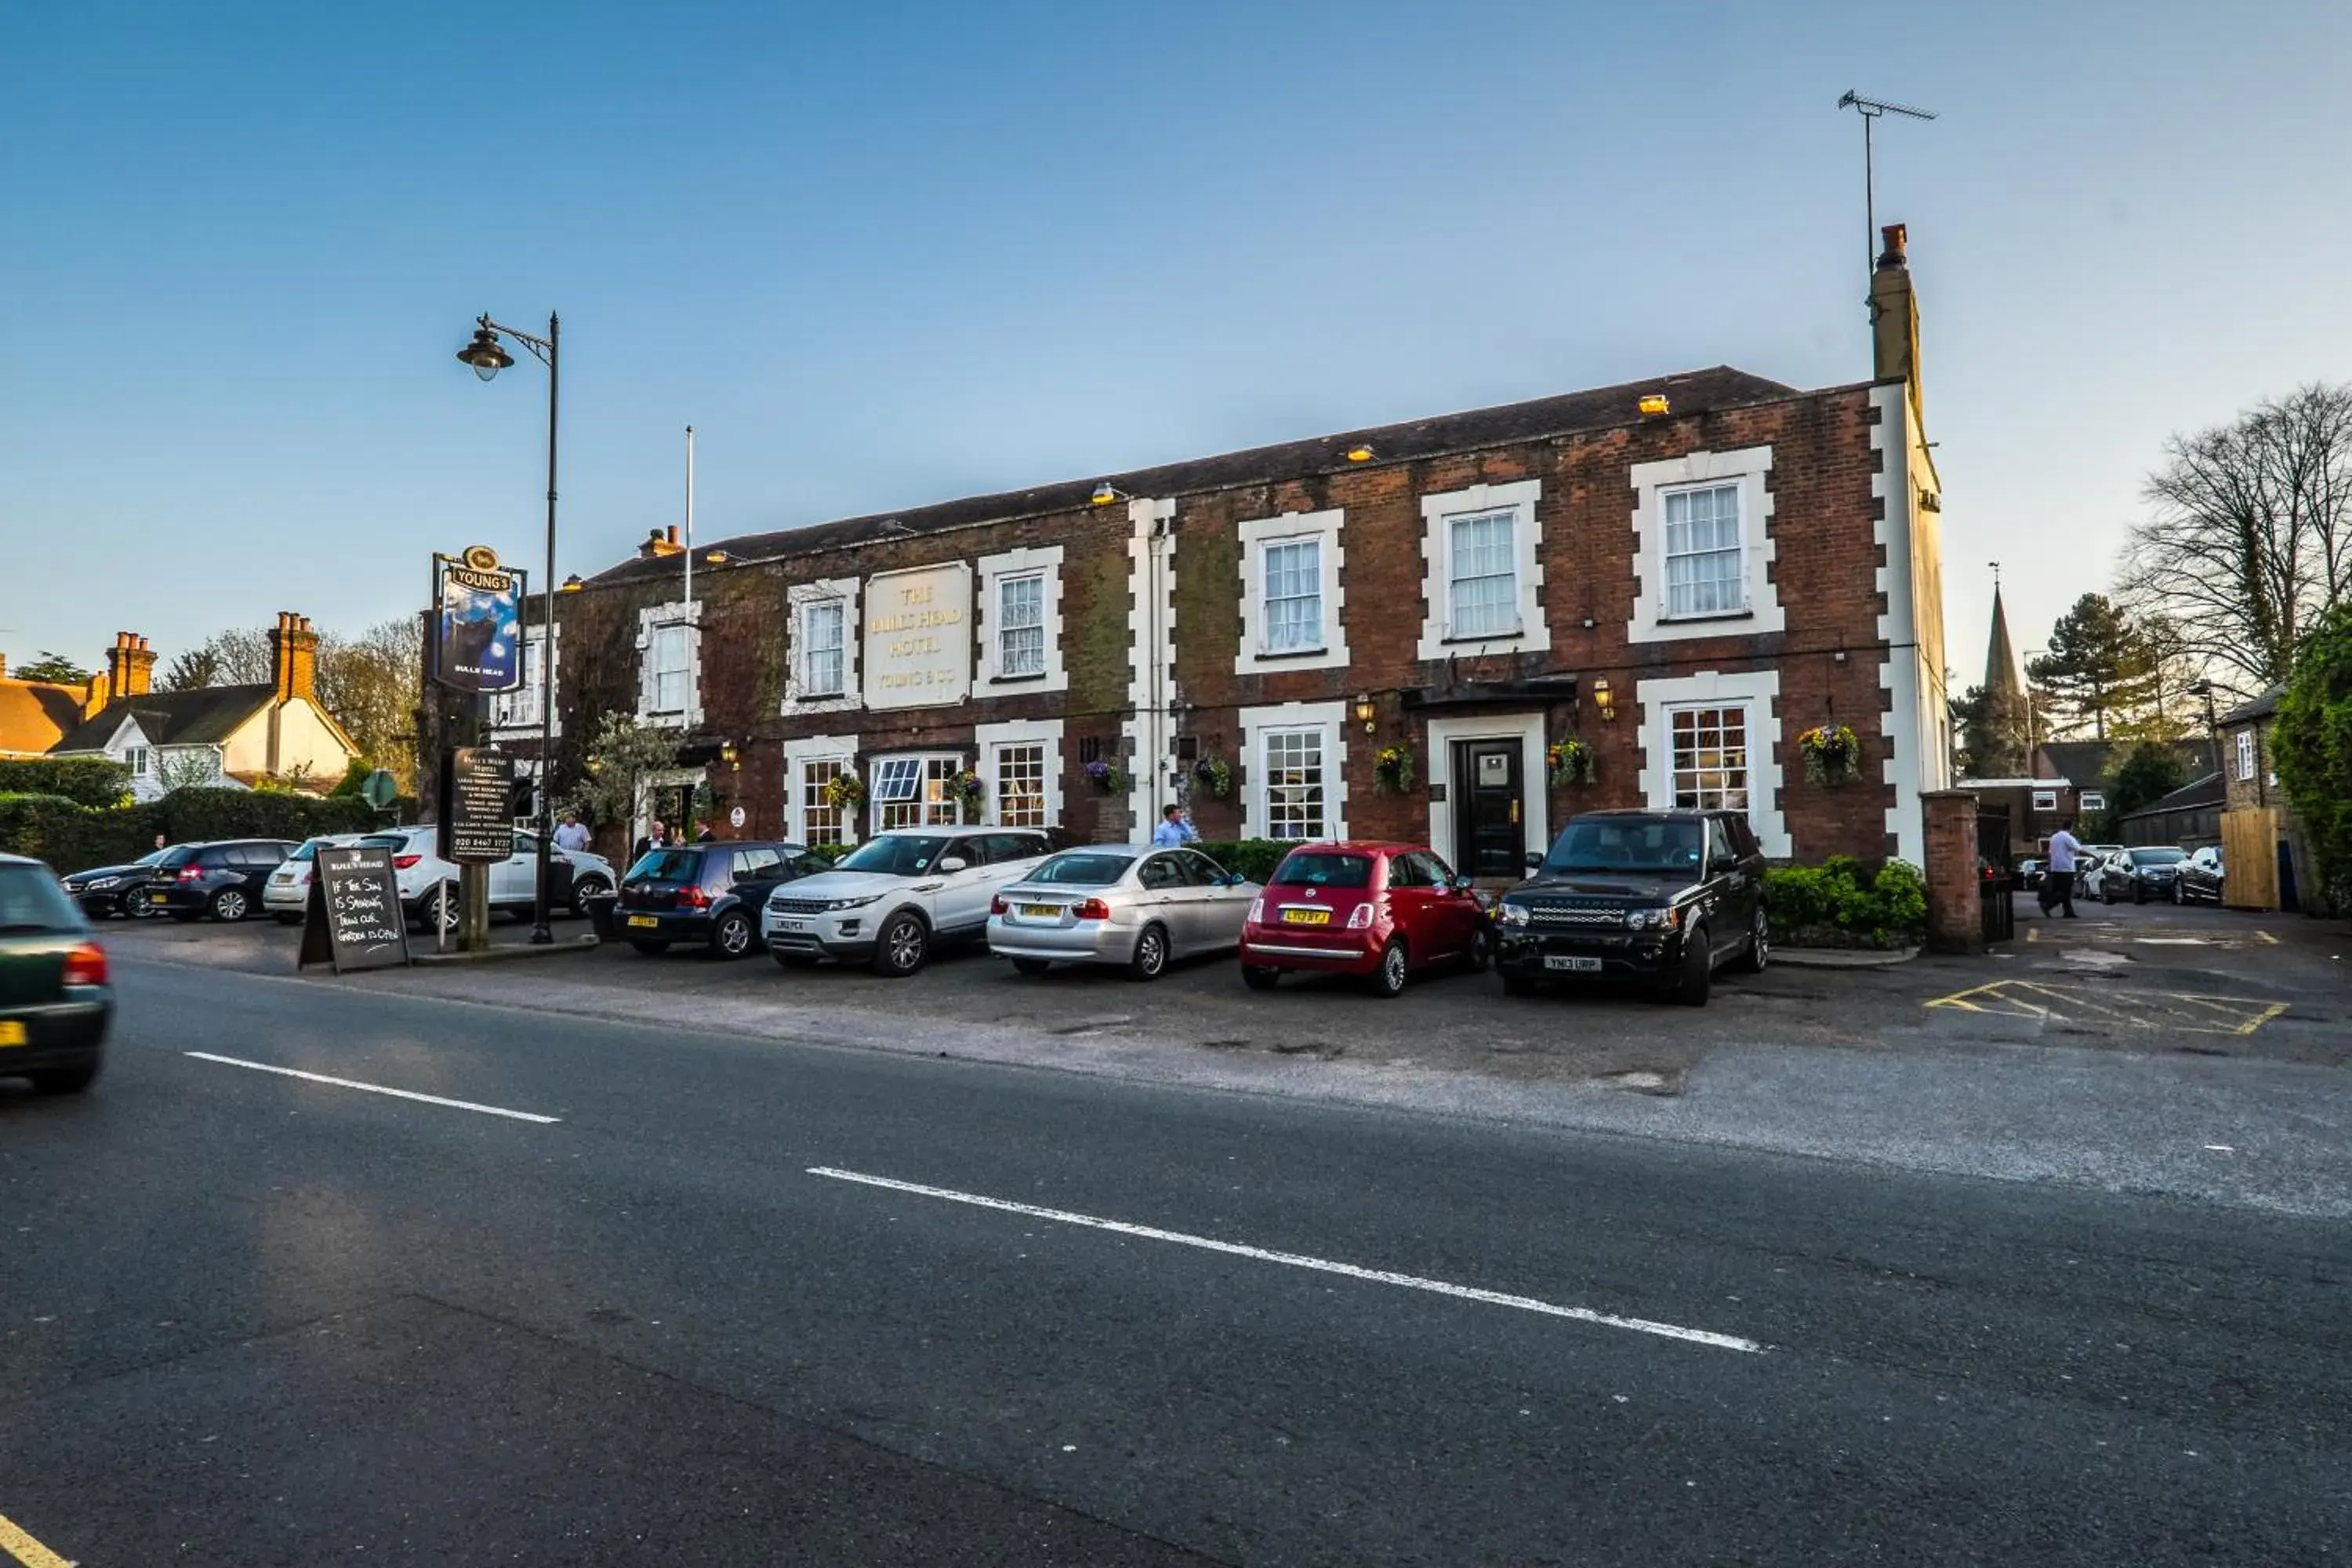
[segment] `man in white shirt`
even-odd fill
[[[2054,907],[2063,906],[2064,918],[2078,919],[2071,899],[2078,859],[2084,847],[2066,826],[2062,826],[2050,837],[2049,868],[2044,878],[2040,900],[2042,910],[2047,915]]]
[[[580,822],[577,813],[568,813],[564,816],[562,824],[555,832],[553,841],[558,848],[568,851],[586,849],[591,838],[590,831]]]

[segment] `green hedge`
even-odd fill
[[[1925,882],[1919,870],[1906,862],[1891,858],[1872,872],[1849,857],[1833,857],[1816,867],[1773,867],[1766,874],[1766,900],[1773,940],[1790,945],[1851,945],[1886,949],[1916,944],[1924,935],[1927,910]]]
[[[38,857],[61,874],[97,866],[127,862],[152,850],[158,833],[171,843],[247,837],[271,837],[298,841],[318,834],[360,831],[381,825],[386,818],[360,801],[221,788],[184,788],[156,801],[99,810],[58,795],[0,795],[0,851]]]
[[[1236,841],[1199,841],[1193,847],[1215,860],[1229,871],[1239,874],[1251,882],[1265,883],[1286,854],[1298,846],[1288,842],[1255,838]]]
[[[0,795],[27,795],[62,797],[90,807],[112,807],[127,800],[131,774],[127,765],[92,757],[0,759]]]

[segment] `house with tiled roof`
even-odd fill
[[[79,724],[85,714],[89,688],[74,684],[7,677],[5,657],[0,657],[0,758],[37,757],[47,753],[68,731]]]
[[[48,755],[101,757],[127,766],[134,796],[145,801],[186,785],[249,786],[271,778],[308,784],[322,792],[341,782],[359,749],[316,698],[317,636],[307,618],[282,612],[271,635],[272,681],[158,693],[151,688],[154,656],[142,637],[119,632],[104,676],[96,678],[77,722],[48,748]]]

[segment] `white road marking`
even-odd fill
[[[1277,1251],[1189,1234],[827,1167],[810,1167],[809,1174],[1138,1237],[1160,1241],[1242,1258],[1520,1310],[1576,1321],[1645,1333],[1727,1350],[1761,1354],[1766,1346],[1749,1339],[1651,1321],[1630,1318],[1409,1275]]]
[[[199,1051],[184,1052],[192,1058],[289,1077],[320,1084],[344,1088],[448,1108],[497,1116],[538,1124],[557,1124],[562,1119],[343,1079]]]

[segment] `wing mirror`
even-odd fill
[[[1454,890],[1466,893],[1475,890],[1475,879],[1471,875],[1464,874],[1455,876],[1452,884]]]
[[[935,868],[941,873],[954,873],[967,869],[970,862],[961,856],[949,855],[941,858]]]
[[[1525,867],[1531,871],[1540,870],[1545,859],[1541,853],[1530,851],[1525,855]]]

